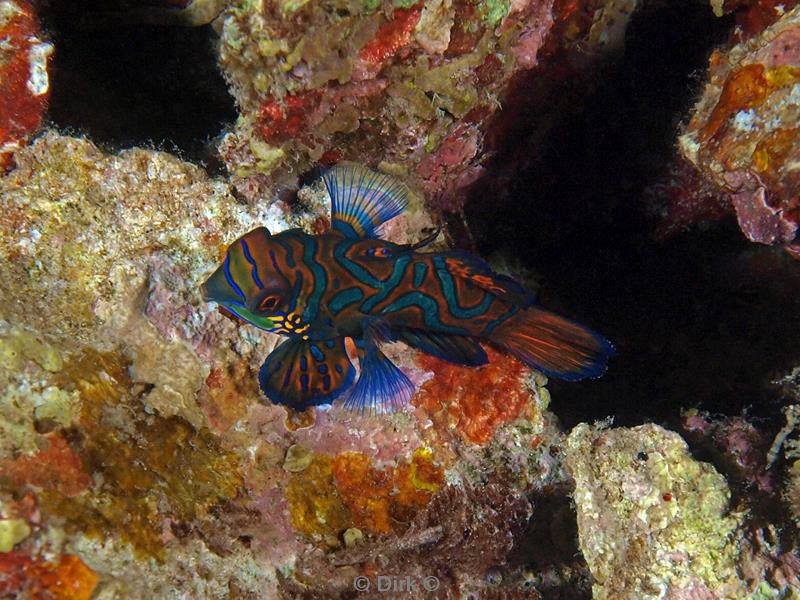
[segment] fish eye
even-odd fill
[[[260,303],[258,309],[265,312],[275,309],[278,304],[279,298],[275,295],[267,295]]]

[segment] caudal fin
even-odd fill
[[[610,342],[596,332],[555,314],[532,306],[521,311],[503,323],[492,333],[490,340],[502,347],[530,366],[548,375],[571,381],[602,376],[606,369],[609,357],[616,353]]]

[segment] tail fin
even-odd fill
[[[525,363],[547,375],[571,381],[602,376],[606,369],[609,357],[616,353],[612,344],[602,336],[589,329],[550,312],[534,307],[521,311],[503,323],[491,334],[490,341],[500,345]]]

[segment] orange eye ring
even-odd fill
[[[279,299],[278,296],[273,295],[269,295],[264,298],[259,305],[259,310],[264,312],[269,311],[275,309],[278,304]]]

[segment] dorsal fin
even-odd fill
[[[520,284],[510,277],[496,272],[485,262],[479,258],[462,251],[456,251],[441,252],[442,262],[450,275],[465,278],[475,285],[508,302],[524,308],[533,304],[533,295],[526,291]]]
[[[407,189],[404,184],[390,176],[376,172],[359,165],[339,165],[330,169],[322,176],[332,201],[332,227],[352,239],[379,238],[379,229],[381,225],[402,212],[407,206]]]

